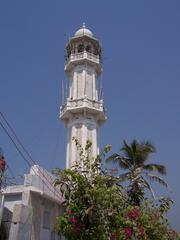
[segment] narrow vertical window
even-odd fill
[[[77,74],[77,97],[78,99],[83,97],[83,91],[82,76],[82,71],[78,71]]]
[[[50,229],[50,212],[46,210],[44,210],[43,221],[43,228],[46,229]]]
[[[93,76],[92,72],[88,71],[86,73],[86,95],[89,99],[93,99]]]

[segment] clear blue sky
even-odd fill
[[[157,146],[157,153],[152,157],[152,161],[166,165],[168,174],[166,179],[171,189],[171,195],[176,202],[170,213],[171,224],[180,232],[180,194],[179,181],[180,159],[179,155],[180,143],[180,15],[180,0],[157,0],[149,1],[139,0],[113,1],[47,0],[9,0],[0,2],[0,108],[12,125],[38,164],[50,170],[55,167],[65,167],[66,130],[58,118],[61,99],[61,80],[66,78],[63,68],[64,64],[64,48],[68,38],[81,26],[84,21],[102,43],[104,68],[103,78],[104,98],[108,113],[108,120],[101,129],[100,134],[101,147],[106,143],[113,144],[113,151],[118,151],[122,143],[122,139],[130,140],[136,138],[140,140],[149,139]],[[0,130],[0,145],[3,149],[8,163],[15,175],[28,172],[28,167],[1,128]],[[156,186],[157,191],[161,192],[162,187]]]

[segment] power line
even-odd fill
[[[17,145],[6,129],[2,123],[1,121],[0,124],[3,129],[8,136],[15,147],[16,149],[24,160],[25,160],[29,167],[31,167],[31,165],[28,160],[27,160],[19,149]]]
[[[27,160],[19,149],[17,145],[6,129],[2,123],[1,121],[0,124],[3,129],[10,139],[17,150],[23,159],[25,160],[29,167],[31,167],[31,165],[28,160]],[[57,192],[55,187],[53,187],[55,191],[56,192],[52,191],[52,190],[47,184],[41,176],[39,176],[44,184],[47,186],[50,191],[58,197],[61,197],[58,192]],[[39,170],[40,172],[49,184],[52,185],[51,181],[50,183],[49,181],[41,170],[40,168]],[[32,169],[35,174],[37,173],[33,170],[35,169]],[[35,165],[36,164],[37,165],[35,162],[35,161],[33,161]]]
[[[17,141],[27,155],[29,157],[33,164],[37,165],[37,164],[33,159],[32,157],[26,149],[18,137],[14,130],[8,122],[3,114],[0,111],[0,114],[3,119],[11,131],[14,135]],[[14,140],[13,139],[10,135],[5,127],[0,120],[0,124],[3,129],[8,136],[19,153],[24,160],[25,160],[29,167],[31,167],[31,165],[28,159],[26,158],[18,147]],[[53,194],[56,194],[56,196],[61,198],[61,195],[58,194],[60,194],[54,186],[53,187],[55,191],[52,191],[52,190],[47,184],[41,176],[39,176],[43,182]],[[39,171],[50,185],[52,186],[52,184],[49,180],[44,174],[44,171],[43,173],[39,167]],[[37,173],[32,169],[35,174]]]
[[[17,185],[18,185],[17,177],[15,177],[15,174],[14,174],[12,169],[8,164],[6,170],[10,172],[8,173],[12,176],[10,177],[6,177],[5,175],[6,180],[10,181],[9,180],[11,179],[16,182],[12,184]],[[21,177],[21,176],[20,175],[20,177]]]
[[[20,145],[24,151],[28,156],[34,165],[35,164],[37,163],[32,159],[32,157],[31,156],[25,148],[24,146],[17,135],[12,127],[6,119],[4,115],[3,115],[1,111],[0,114],[3,119],[7,125],[14,135],[17,141]]]

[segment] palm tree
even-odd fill
[[[144,197],[144,190],[147,189],[152,193],[153,197],[155,196],[153,191],[150,185],[147,180],[147,179],[158,182],[163,185],[167,187],[166,183],[161,177],[153,172],[156,172],[162,175],[166,175],[166,170],[165,166],[157,164],[146,164],[150,154],[155,152],[155,148],[149,141],[141,142],[134,140],[129,144],[124,140],[123,142],[123,146],[120,151],[120,154],[116,153],[112,155],[106,159],[107,162],[111,161],[118,164],[120,168],[121,168],[127,171],[123,174],[119,175],[119,179],[122,181],[129,180],[128,191],[129,199],[130,203],[135,205],[139,205]]]

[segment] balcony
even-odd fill
[[[60,118],[63,120],[68,120],[71,116],[71,114],[76,113],[85,113],[85,112],[96,116],[97,120],[102,121],[102,122],[106,120],[106,115],[104,106],[102,101],[97,101],[89,99],[86,96],[85,98],[73,100],[70,100],[68,99],[66,104],[62,105],[60,109]]]
[[[65,63],[65,72],[66,70],[69,71],[71,69],[72,65],[77,64],[75,63],[79,64],[84,61],[88,61],[90,63],[94,65],[99,69],[96,70],[101,71],[101,64],[99,56],[93,54],[86,51],[79,53],[71,54]]]

